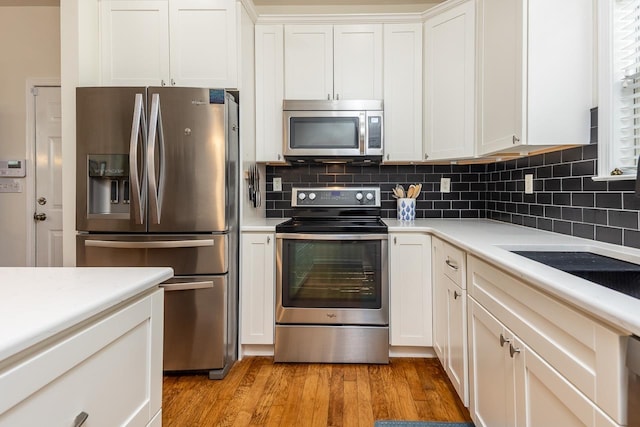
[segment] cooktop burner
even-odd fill
[[[366,233],[387,233],[387,226],[380,218],[380,189],[376,187],[353,188],[349,187],[325,187],[303,188],[292,188],[292,200],[293,218],[276,226],[276,233],[336,233],[343,234]]]

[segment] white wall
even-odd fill
[[[60,8],[55,6],[0,6],[0,85],[0,159],[25,159],[27,146],[26,112],[27,104],[27,79],[60,80]],[[0,266],[25,266],[27,261],[27,227],[31,226],[31,218],[32,212],[28,212],[26,196],[26,179],[21,178],[23,193],[0,193]],[[27,170],[27,174],[32,174],[33,170]]]

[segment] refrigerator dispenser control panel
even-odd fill
[[[0,160],[0,178],[5,177],[9,178],[20,177],[25,177],[26,173],[24,160]]]

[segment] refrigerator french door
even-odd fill
[[[76,89],[77,192],[76,224],[77,230],[77,266],[172,266],[176,277],[165,284],[165,371],[208,371],[211,378],[222,378],[236,358],[237,326],[237,282],[238,232],[237,225],[238,185],[238,107],[232,95],[221,89],[142,87],[89,87]]]

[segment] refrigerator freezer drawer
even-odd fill
[[[226,362],[226,348],[228,341],[227,309],[228,285],[227,275],[219,276],[175,277],[161,285],[165,290],[164,356],[163,369],[167,371],[198,371],[222,369]]]
[[[188,235],[129,235],[79,234],[77,238],[77,265],[81,267],[85,266],[100,267],[155,266],[168,266],[173,268],[175,275],[208,274],[223,274],[228,272],[228,255],[229,238],[228,234]]]

